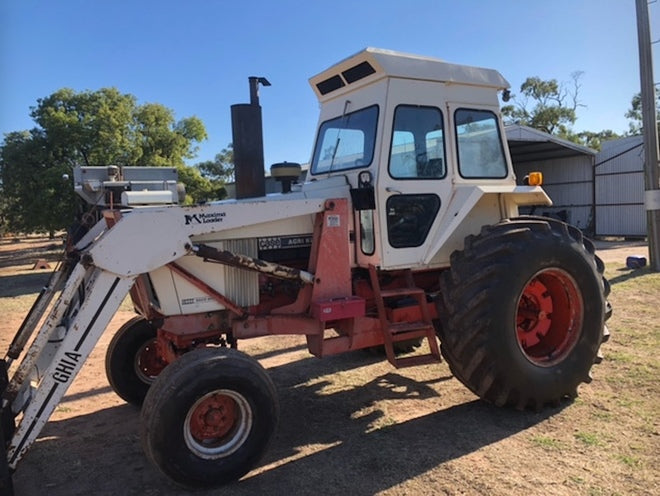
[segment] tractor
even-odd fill
[[[4,483],[38,435],[125,297],[129,294],[137,315],[118,330],[107,350],[106,369],[111,388],[126,401],[142,407],[140,434],[146,455],[171,481],[186,487],[213,487],[239,479],[257,465],[276,429],[279,409],[274,383],[259,362],[239,350],[241,340],[274,335],[304,335],[309,352],[318,358],[379,346],[393,367],[434,366],[444,358],[454,376],[478,397],[499,406],[534,410],[574,398],[581,383],[589,383],[591,366],[601,360],[600,346],[609,336],[605,322],[611,313],[603,264],[591,243],[578,229],[555,219],[520,214],[533,205],[551,205],[538,172],[517,180],[513,170],[499,106],[499,95],[507,96],[509,84],[497,71],[369,47],[312,77],[309,82],[320,103],[320,117],[308,171],[302,176],[300,164],[282,162],[271,167],[271,176],[282,183],[281,192],[266,194],[259,89],[269,84],[264,77],[250,77],[250,103],[231,106],[237,198],[191,206],[180,205],[174,170],[134,170],[128,167],[81,168],[75,173],[76,189],[96,209],[81,221],[63,260],[18,331],[2,364],[2,445],[6,459]]]

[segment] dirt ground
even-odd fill
[[[300,337],[275,337],[242,342],[240,348],[258,359],[269,371],[278,389],[281,407],[280,423],[273,444],[258,467],[238,482],[221,489],[194,494],[269,495],[335,494],[348,495],[482,495],[532,494],[537,495],[660,494],[657,457],[658,450],[657,390],[640,389],[639,396],[656,418],[645,421],[626,417],[628,410],[619,406],[608,378],[608,359],[595,369],[593,383],[580,387],[580,397],[573,403],[537,412],[520,412],[496,408],[479,400],[453,377],[445,364],[396,370],[379,357],[362,351],[319,360],[308,354]],[[20,496],[123,495],[181,495],[189,493],[173,485],[146,460],[141,448],[138,428],[140,412],[114,394],[105,378],[104,355],[114,331],[133,315],[122,306],[61,403],[14,474],[15,493]],[[36,256],[45,256],[53,266],[58,243],[41,240],[0,243],[0,292],[5,312],[0,327],[0,349],[4,353],[34,294],[46,280],[49,270],[31,270]],[[622,266],[627,255],[648,255],[644,243],[600,242],[597,249],[606,263]],[[591,424],[606,419],[623,427],[606,433]],[[50,252],[38,251],[44,246],[53,248]],[[620,451],[631,459],[614,456]],[[636,452],[633,443],[644,445]],[[612,319],[613,332],[618,322]]]

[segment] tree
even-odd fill
[[[193,204],[200,203],[212,200],[218,200],[224,198],[226,194],[223,183],[210,180],[202,175],[196,167],[181,166],[177,168],[179,181],[185,184],[186,188],[186,204]]]
[[[194,157],[197,149],[195,144],[207,138],[206,131],[201,119],[190,117],[176,121],[171,110],[159,104],[151,103],[139,105],[133,95],[120,93],[116,88],[79,92],[64,87],[44,99],[39,99],[30,114],[36,125],[30,131],[19,131],[6,134],[0,148],[0,194],[2,198],[0,217],[6,228],[17,231],[52,231],[69,226],[74,208],[73,186],[61,178],[67,173],[71,178],[74,165],[168,166],[177,168],[183,181],[189,181],[187,187],[190,202],[206,198],[215,188],[194,169],[189,172],[184,160]]]
[[[0,192],[4,202],[0,205],[4,230],[32,232],[33,231],[46,231],[53,235],[55,231],[70,222],[70,207],[73,203],[73,192],[68,182],[63,181],[63,176],[69,169],[53,159],[53,154],[43,133],[36,129],[31,131],[13,132],[6,135],[0,154],[1,179]],[[18,166],[11,166],[7,164],[18,164]]]
[[[601,150],[602,142],[619,138],[621,136],[609,129],[598,132],[584,131],[574,134],[571,133],[569,140],[596,150]]]
[[[201,162],[195,165],[204,177],[213,180],[227,182],[232,182],[234,178],[233,147],[231,142],[226,148],[222,149],[220,153],[216,154],[214,160]]]
[[[233,146],[230,142],[226,148],[222,149],[220,153],[216,154],[213,160],[206,161],[195,164],[196,169],[199,171],[202,177],[210,181],[214,186],[212,193],[215,198],[222,199],[227,195],[224,185],[229,182],[234,182]]]
[[[629,135],[638,135],[642,133],[643,125],[642,108],[641,93],[638,93],[633,96],[631,103],[631,108],[626,112],[625,117],[630,119],[629,126]],[[658,131],[660,134],[660,93],[656,91],[656,124],[658,127]]]
[[[137,109],[136,99],[131,95],[124,95],[114,88],[104,88],[95,92],[88,91],[77,93],[73,89],[63,88],[45,98],[37,100],[37,106],[31,108],[31,115],[53,153],[52,160],[63,160],[73,164],[85,165],[134,164],[140,156],[134,120],[134,115]]]
[[[543,80],[536,76],[527,78],[520,87],[520,96],[514,96],[514,104],[502,107],[503,115],[512,123],[529,126],[547,133],[564,137],[570,135],[570,128],[576,121],[576,109],[582,105],[579,100],[580,79],[583,73],[578,71],[571,74],[571,85],[560,83],[555,79]]]
[[[609,129],[596,132],[589,131],[575,132],[571,129],[577,119],[577,109],[584,106],[579,101],[580,79],[583,74],[580,70],[572,73],[570,83],[560,83],[555,79],[543,80],[538,77],[528,77],[520,88],[520,97],[514,97],[514,104],[501,107],[506,122],[525,125],[588,147],[599,150],[603,141],[618,138],[618,134]]]
[[[148,166],[166,166],[175,167],[183,165],[185,158],[193,158],[197,150],[192,143],[203,141],[207,136],[203,123],[196,117],[192,117],[175,122],[172,111],[159,104],[148,103],[136,108],[134,113],[136,130],[138,141],[139,155],[135,165]]]

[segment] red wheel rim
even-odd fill
[[[533,363],[542,366],[550,366],[562,361],[570,352],[579,338],[583,321],[583,302],[575,280],[563,270],[554,268],[541,271],[534,275],[524,288],[518,302],[516,320],[517,341],[525,357]]]
[[[135,362],[135,367],[137,374],[144,383],[152,383],[156,377],[160,374],[167,364],[159,356],[157,348],[157,341],[155,338],[144,343],[140,350],[136,353]]]
[[[207,459],[214,459],[227,456],[239,449],[247,439],[251,430],[253,421],[252,410],[250,404],[244,396],[236,391],[225,389],[220,389],[208,393],[197,400],[188,411],[183,427],[184,439],[189,449],[199,457]]]
[[[234,399],[224,394],[215,393],[206,397],[196,406],[192,412],[190,420],[190,431],[193,437],[202,442],[210,440],[215,440],[228,434],[235,424],[237,417],[237,405]]]

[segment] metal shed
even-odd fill
[[[606,236],[643,237],[647,234],[646,215],[644,207],[644,149],[642,136],[632,136],[603,143],[601,152],[597,153],[595,167],[595,182],[596,236]]]
[[[539,171],[543,173],[543,187],[553,201],[553,206],[528,209],[522,212],[559,218],[589,233],[594,233],[594,197],[594,168],[596,151],[591,149],[526,126],[516,125],[508,125],[505,130],[514,169],[519,182],[532,171]]]

